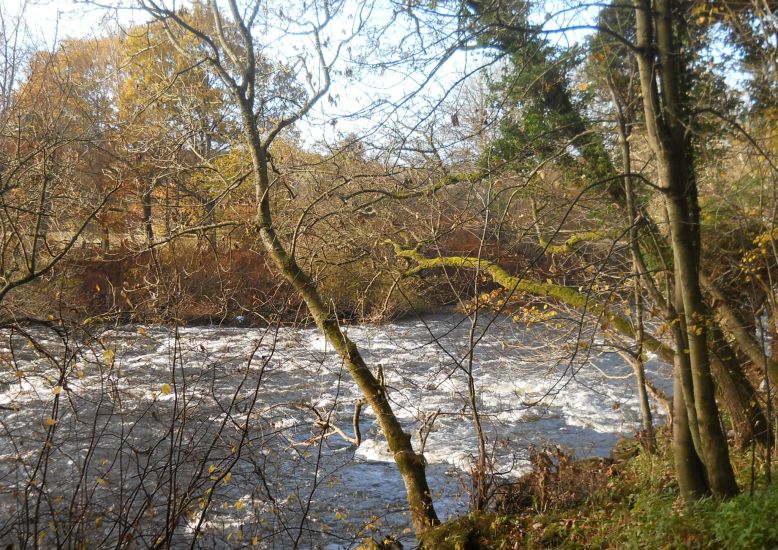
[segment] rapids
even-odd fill
[[[40,539],[43,546],[65,544],[80,535],[94,546],[148,547],[165,536],[174,547],[188,547],[197,529],[196,547],[320,548],[350,548],[366,537],[394,533],[412,542],[402,484],[370,409],[365,407],[359,419],[363,440],[358,449],[337,432],[322,439],[324,419],[351,438],[353,409],[360,396],[340,361],[315,329],[124,326],[75,334],[40,328],[3,333],[0,378],[0,540]],[[631,371],[621,358],[598,341],[536,325],[530,328],[503,317],[480,317],[472,365],[480,408],[495,470],[506,479],[527,472],[528,446],[558,445],[575,452],[576,457],[606,456],[618,438],[639,430],[639,411]],[[467,510],[470,469],[478,446],[467,400],[467,361],[470,321],[461,314],[443,314],[374,326],[350,326],[348,332],[372,367],[380,364],[394,409],[417,446],[424,437],[429,480],[439,517],[448,518]],[[668,391],[669,369],[652,358],[647,365],[649,376]]]

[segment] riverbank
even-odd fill
[[[707,498],[688,508],[682,503],[675,481],[668,437],[665,433],[657,453],[640,452],[635,456],[617,460],[606,466],[597,461],[579,461],[575,477],[567,481],[568,487],[591,487],[584,497],[571,498],[571,492],[558,492],[558,498],[542,502],[536,491],[523,509],[479,514],[472,513],[442,525],[424,536],[419,548],[423,550],[520,549],[549,548],[574,549],[672,548],[709,549],[768,549],[778,547],[778,483],[767,484],[762,474],[765,466],[749,452],[737,453],[732,456],[742,492],[737,498],[722,503]]]
[[[60,263],[56,270],[9,293],[3,304],[6,317],[13,321],[44,323],[53,320],[77,323],[115,324],[119,323],[172,324],[195,326],[239,326],[260,327],[278,323],[300,326],[313,322],[296,291],[269,266],[263,255],[244,245],[227,247],[217,254],[190,244],[182,243],[154,252],[120,247],[102,255],[92,249],[78,249]],[[316,282],[328,306],[345,322],[376,324],[439,311],[456,302],[458,297],[468,298],[472,292],[469,284],[457,284],[457,278],[432,276],[421,279],[409,279],[399,288],[391,272],[378,272],[367,262],[357,262],[340,271],[323,269],[316,272]]]

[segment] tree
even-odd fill
[[[119,122],[124,129],[123,153],[128,159],[125,177],[134,181],[142,211],[141,223],[149,246],[155,241],[154,225],[160,221],[152,214],[158,202],[165,220],[183,217],[184,213],[168,203],[171,195],[190,203],[193,216],[200,224],[211,227],[205,232],[212,250],[217,248],[215,228],[217,208],[233,181],[218,181],[219,171],[210,166],[232,145],[228,140],[232,119],[226,108],[225,91],[205,66],[191,64],[191,58],[182,55],[167,41],[162,24],[152,23],[130,28],[122,45],[127,59],[118,96]],[[196,2],[189,11],[181,15],[195,25],[208,21],[203,5]],[[171,223],[166,223],[167,233],[172,230]]]
[[[676,287],[680,295],[675,307],[683,313],[683,325],[688,345],[695,405],[707,480],[714,495],[721,497],[733,496],[738,491],[728,453],[726,440],[721,430],[710,367],[707,337],[709,313],[702,299],[699,273],[700,247],[699,205],[688,136],[686,130],[685,95],[686,73],[674,27],[680,23],[678,8],[672,1],[658,0],[655,4],[644,0],[634,3],[636,22],[636,44],[645,119],[649,141],[656,158],[658,175],[667,210],[674,261]],[[678,479],[688,493],[705,493],[698,480]]]
[[[93,64],[95,57],[107,59],[109,50],[101,43],[88,43],[89,50],[81,50],[82,42],[65,42],[54,52],[43,51],[33,52],[26,59],[16,36],[3,36],[6,81],[0,106],[0,243],[0,302],[12,290],[35,281],[48,272],[66,256],[91,225],[103,215],[119,187],[106,176],[110,155],[106,150],[111,114],[106,92],[95,83],[102,76],[93,73],[106,68],[106,64]],[[18,81],[19,67],[28,62],[28,74],[22,82]],[[4,27],[15,33],[23,32],[21,25]]]
[[[672,239],[677,239],[679,226],[666,237],[656,230],[659,226],[645,209],[635,210],[634,193],[631,201],[632,205],[625,204],[625,195],[623,191],[609,193],[616,204],[637,214],[633,219],[637,224],[630,223],[630,227],[635,226],[630,232],[633,258],[637,263],[640,275],[647,282],[648,295],[658,309],[662,310],[675,335],[676,358],[679,362],[678,371],[681,375],[679,389],[683,389],[686,415],[676,414],[674,420],[682,423],[688,420],[689,434],[695,445],[694,451],[702,456],[708,454],[706,461],[711,461],[712,448],[725,451],[716,458],[717,463],[729,464],[726,459],[726,446],[720,432],[716,434],[717,429],[712,418],[718,419],[715,400],[708,394],[711,388],[702,376],[693,377],[692,363],[705,365],[701,371],[708,370],[707,362],[711,360],[716,376],[720,381],[721,396],[744,439],[755,437],[763,443],[767,434],[765,417],[758,405],[754,407],[758,400],[753,386],[746,380],[738,363],[731,360],[734,354],[725,351],[708,359],[708,355],[687,358],[685,351],[691,347],[700,351],[702,346],[688,346],[688,338],[683,328],[683,321],[675,321],[678,312],[683,313],[682,292],[678,286],[678,299],[668,303],[651,280],[649,269],[678,269],[681,258],[677,254],[680,243]],[[533,25],[527,24],[527,5],[508,2],[466,3],[465,16],[470,27],[479,25],[484,31],[479,35],[482,43],[496,44],[516,60],[516,77],[509,76],[504,79],[509,83],[507,97],[512,94],[518,96],[520,109],[518,117],[520,121],[524,109],[531,115],[539,104],[550,114],[562,106],[561,114],[568,114],[566,122],[559,131],[563,133],[565,128],[575,130],[570,137],[572,143],[581,136],[589,133],[600,134],[594,123],[587,126],[580,114],[571,120],[570,115],[576,112],[571,106],[569,87],[565,75],[556,73],[556,65],[547,62],[544,69],[543,59],[551,57],[547,54],[538,56],[536,52],[543,52],[543,35],[560,31],[544,28],[545,24]],[[626,90],[628,73],[624,73],[624,66],[631,59],[646,54],[636,37],[634,25],[629,21],[634,21],[636,12],[614,6],[603,12],[598,30],[602,42],[604,37],[620,51],[616,67],[608,61],[605,79],[614,76],[614,70],[622,72],[620,76]],[[672,195],[666,189],[667,169],[667,155],[675,154],[683,144],[685,160],[691,159],[692,135],[688,132],[684,136],[679,127],[697,128],[694,114],[698,111],[684,103],[686,119],[680,118],[678,114],[662,118],[678,106],[669,107],[665,98],[652,104],[658,109],[662,108],[659,125],[669,120],[676,123],[677,139],[683,137],[686,141],[676,141],[671,146],[667,143],[662,147],[665,157],[658,156],[656,140],[652,140],[651,130],[655,123],[649,116],[645,106],[650,100],[645,85],[638,94],[646,114],[649,141],[656,160],[656,175],[642,176],[641,181],[649,181],[655,177],[665,189],[664,196]],[[733,328],[727,329],[736,339],[738,346],[760,365],[765,360],[764,353],[754,353],[759,347],[742,322],[738,323],[731,314],[732,309],[723,298],[714,302],[717,312],[724,321],[729,319]],[[521,124],[512,126],[520,133],[508,131],[499,143],[503,143],[499,150],[508,152],[505,158],[511,161],[511,155],[516,156],[510,145],[514,143],[521,143],[521,138],[536,117],[524,118]],[[697,83],[709,84],[714,88],[719,85],[716,80],[700,70],[701,63],[697,60],[693,70],[689,60],[680,70],[686,80],[682,86],[687,86],[693,77]],[[702,237],[698,225],[700,220],[694,221],[695,213],[680,226],[691,228],[688,245],[697,245],[696,259],[690,258],[696,274],[699,270]],[[694,174],[692,163],[686,162],[691,174],[685,181],[691,185],[684,184],[688,212],[699,212]],[[671,81],[654,86],[654,91],[661,94],[670,94],[671,100],[681,93],[672,91],[678,83],[678,79],[672,79],[670,74],[664,73]],[[714,327],[716,320],[710,315],[706,315],[705,322],[712,325],[710,331],[718,349],[722,344],[721,332]],[[528,91],[523,95],[510,86],[523,79],[525,73],[529,75],[529,84],[519,89]],[[705,452],[700,430],[713,430],[705,438],[717,440]],[[622,147],[627,156],[622,154],[622,164],[626,169],[630,164],[630,146]],[[650,55],[655,55],[658,50],[670,51],[664,46],[657,46],[661,40],[648,44],[653,49]],[[581,145],[577,148],[584,159],[592,152],[589,145]],[[604,103],[619,104],[619,97],[609,97],[605,93]],[[599,156],[608,164],[607,156],[614,153],[606,147]],[[676,63],[682,56],[674,52],[666,57]],[[674,15],[673,25],[681,21],[680,7]],[[532,70],[534,66],[530,60],[541,60],[540,70]],[[583,91],[589,89],[589,81],[582,81],[580,87]],[[687,288],[686,295],[700,294],[698,290]],[[694,459],[685,460],[678,459],[676,464],[693,463]],[[641,73],[644,85],[650,71],[645,71]],[[593,51],[591,57],[603,56],[603,51]],[[635,179],[627,168],[625,180]],[[697,385],[701,387],[702,397],[695,393]],[[651,260],[649,266],[642,260],[645,255]],[[636,104],[622,106],[634,111]],[[611,165],[607,173],[616,174]],[[624,14],[622,22],[618,21],[620,12]],[[713,492],[726,493],[721,487]],[[656,61],[656,67],[665,67],[662,63]],[[700,413],[707,417],[700,421],[698,417]],[[554,135],[549,132],[543,132],[540,136]],[[678,276],[677,285],[685,279]],[[634,137],[634,131],[630,131],[628,138]],[[686,47],[686,53],[696,50]],[[726,479],[726,465],[722,476]],[[564,53],[557,58],[551,59],[564,59]],[[706,477],[698,472],[697,478]],[[675,201],[675,205],[680,207],[680,201]],[[684,428],[675,433],[685,433]],[[695,279],[698,275],[692,274],[690,278]],[[707,349],[707,341],[701,345]],[[607,138],[599,143],[608,143]],[[682,193],[678,188],[673,193]],[[660,70],[658,78],[663,78]],[[665,252],[673,252],[671,257]],[[728,485],[725,479],[722,486]],[[695,325],[695,331],[701,330]],[[621,130],[628,130],[623,125]],[[699,307],[704,307],[700,300]],[[677,399],[681,393],[676,392]],[[705,425],[701,429],[700,422]],[[673,27],[672,32],[678,30]],[[690,222],[691,226],[684,224]]]
[[[153,1],[142,0],[140,4],[164,27],[168,39],[181,54],[208,65],[219,78],[234,102],[239,128],[252,163],[256,202],[255,227],[266,253],[284,277],[302,297],[319,329],[342,358],[349,372],[375,413],[405,484],[412,522],[418,535],[438,522],[425,474],[424,458],[414,451],[410,438],[393,412],[384,388],[364,361],[358,347],[343,332],[337,318],[325,304],[313,279],[301,267],[279,235],[274,222],[270,165],[272,147],[282,132],[309,112],[327,93],[331,80],[332,64],[341,51],[337,46],[331,54],[324,37],[328,25],[343,5],[317,4],[298,13],[292,11],[281,14],[282,24],[287,30],[298,22],[314,46],[314,60],[300,59],[296,65],[272,65],[254,35],[258,15],[264,10],[262,2],[256,2],[246,11],[242,11],[235,0],[229,0],[227,12],[211,1],[205,9],[209,17],[209,26],[197,26],[187,20],[182,14]],[[275,90],[274,75],[295,75],[307,82],[307,90],[296,86]],[[194,49],[187,46],[188,40],[195,43]]]

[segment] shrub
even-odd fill
[[[778,548],[778,487],[774,484],[764,489],[755,491],[753,495],[744,493],[733,499],[713,507],[709,514],[709,523],[716,540],[725,548],[732,549],[767,549]]]

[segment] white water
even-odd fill
[[[202,524],[197,546],[207,548],[245,545],[255,537],[264,548],[350,547],[366,536],[393,533],[409,538],[403,485],[369,408],[364,408],[360,422],[364,439],[358,450],[337,434],[318,444],[314,407],[350,436],[353,408],[360,395],[339,361],[314,329],[281,329],[274,333],[259,329],[196,327],[180,329],[178,341],[170,329],[155,327],[123,327],[87,343],[83,337],[66,341],[51,331],[35,330],[33,337],[52,357],[26,344],[27,337],[7,334],[0,355],[7,364],[0,373],[0,403],[5,409],[0,432],[0,519],[0,539],[21,538],[20,525],[29,524],[20,492],[33,476],[46,493],[39,509],[45,542],[61,545],[65,527],[48,525],[52,516],[64,525],[77,516],[94,531],[88,537],[94,546],[113,544],[124,535],[138,548],[149,546],[164,532],[165,501],[170,485],[195,496],[194,502],[213,486],[212,500]],[[571,338],[546,329],[529,329],[498,317],[478,343],[473,361],[480,408],[497,470],[507,477],[527,472],[527,446],[557,444],[576,452],[576,457],[607,456],[619,436],[633,434],[640,422],[633,380],[621,358],[594,345],[571,356]],[[461,316],[438,316],[383,325],[350,327],[349,336],[360,346],[369,365],[382,365],[394,410],[418,446],[420,421],[440,411],[426,442],[429,480],[439,517],[446,518],[467,510],[468,473],[477,445],[467,401],[467,381],[463,368],[470,322]],[[200,517],[197,507],[177,524],[172,540],[175,546],[187,546]],[[56,417],[45,480],[34,467],[45,446],[49,417]],[[115,525],[132,516],[127,510],[143,511],[142,529],[122,533]],[[651,360],[648,374],[667,390],[668,369]],[[66,380],[54,411],[56,388],[62,380]],[[217,481],[231,463],[229,482]],[[34,502],[38,493],[27,488],[27,501]],[[172,455],[175,468],[164,467]],[[248,427],[241,445],[242,426]],[[177,450],[171,455],[171,436]],[[88,510],[79,517],[73,510]]]

